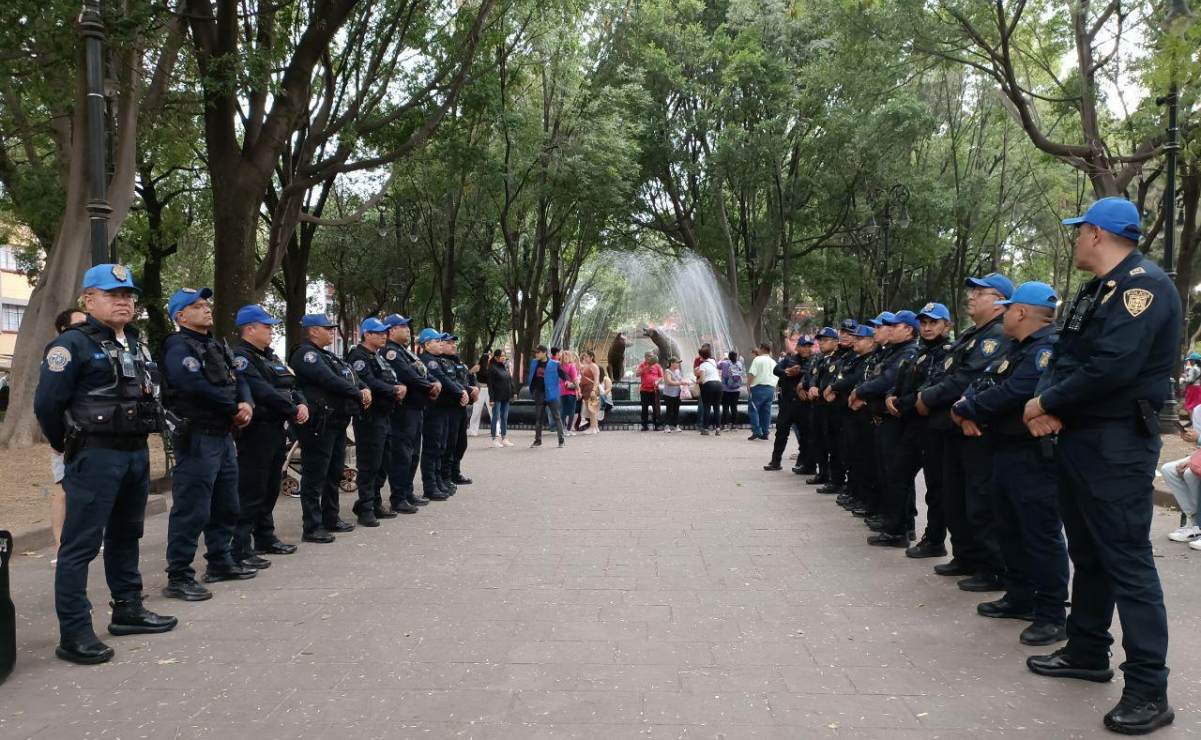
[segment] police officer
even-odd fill
[[[384,350],[384,358],[392,367],[399,381],[406,385],[407,391],[402,401],[391,415],[388,460],[388,477],[390,489],[390,509],[396,513],[416,513],[419,507],[429,504],[429,499],[415,493],[413,481],[421,459],[422,429],[425,412],[441,390],[441,384],[432,378],[427,367],[409,348],[411,340],[411,319],[392,313],[383,320],[388,329],[388,340]]]
[[[470,404],[474,404],[479,396],[479,388],[476,377],[458,354],[458,336],[448,334],[444,345],[446,350],[443,360],[449,367],[456,380],[468,393],[469,405],[452,412],[449,438],[451,442],[449,461],[448,479],[455,485],[470,485],[473,481],[462,474],[461,463],[467,449],[467,434],[470,416]]]
[[[875,331],[869,324],[857,324],[854,333],[855,338],[851,346],[852,355],[840,364],[838,374],[825,392],[826,401],[845,410],[839,432],[844,437],[840,445],[840,453],[848,465],[847,489],[850,499],[846,506],[854,515],[862,517],[867,515],[866,505],[871,491],[877,484],[874,457],[871,450],[873,443],[873,431],[870,414],[861,400],[853,407],[848,400],[853,390],[863,382],[868,366],[868,357],[876,351]]]
[[[253,415],[253,402],[246,380],[236,371],[234,358],[228,345],[212,336],[211,289],[182,288],[174,293],[168,303],[168,314],[180,329],[166,337],[162,347],[165,407],[177,420],[172,438],[177,462],[172,474],[172,505],[169,517],[166,554],[168,581],[162,595],[189,601],[211,599],[212,593],[196,581],[192,565],[201,532],[205,537],[207,565],[203,579],[206,583],[254,578],[258,571],[235,562],[231,546],[239,514],[237,454],[231,430],[246,428]]]
[[[249,386],[255,407],[250,423],[237,438],[240,510],[233,545],[233,556],[236,562],[257,569],[269,567],[270,561],[261,554],[287,555],[296,552],[296,545],[282,542],[275,533],[273,511],[278,498],[288,448],[286,424],[290,421],[300,426],[307,423],[309,414],[306,402],[296,383],[295,375],[271,347],[274,326],[280,322],[258,305],[247,305],[238,310],[235,320],[240,336],[233,346],[235,366]]]
[[[808,336],[802,336],[798,338],[797,351],[801,366],[801,374],[796,390],[796,396],[799,403],[796,425],[799,448],[796,465],[792,466],[792,472],[797,475],[814,476],[817,472],[817,456],[815,424],[815,402],[810,399],[809,389],[813,387],[817,364],[820,354],[816,350],[816,340]]]
[[[429,375],[441,385],[442,389],[433,403],[425,412],[423,421],[421,467],[423,495],[430,500],[445,501],[455,492],[455,485],[444,477],[444,464],[450,415],[454,408],[467,394],[447,371],[440,359],[442,349],[443,333],[428,327],[421,331],[418,340],[420,346],[419,357],[426,367]]]
[[[876,377],[881,371],[884,359],[889,351],[892,335],[892,325],[884,322],[896,318],[892,312],[883,311],[875,318],[868,321],[874,331],[874,346],[864,359],[858,383],[844,402],[861,425],[848,439],[847,445],[855,444],[856,467],[872,482],[867,486],[859,485],[858,506],[850,508],[853,514],[864,517],[865,524],[874,531],[881,529],[880,512],[883,479],[880,473],[880,463],[877,453],[877,428],[878,420],[869,404],[857,394],[858,387]]]
[[[830,440],[832,425],[830,419],[832,408],[824,399],[824,391],[832,378],[838,344],[838,332],[832,327],[826,326],[819,330],[816,336],[818,351],[811,372],[811,380],[807,393],[813,406],[813,421],[817,468],[817,475],[805,480],[806,484],[820,486],[818,492],[833,493],[840,492],[842,481],[842,470],[835,468],[838,464],[837,456],[832,454],[833,446]]]
[[[1112,638],[1109,631],[1115,604],[1122,624],[1125,680],[1121,700],[1104,718],[1106,728],[1128,734],[1150,732],[1173,721],[1174,713],[1167,701],[1167,623],[1160,582],[1149,539],[1154,477],[1161,444],[1157,415],[1170,394],[1170,380],[1182,333],[1182,305],[1172,279],[1137,250],[1141,219],[1136,206],[1119,197],[1098,200],[1085,215],[1063,222],[1078,227],[1074,265],[1097,276],[1083,286],[1071,306],[1038,395],[1025,406],[1024,421],[1036,437],[1059,433],[1056,456],[1060,490],[1060,508],[1074,570],[1071,613],[1067,620],[1068,645],[1052,654],[1028,658],[1028,669],[1043,675],[1105,681],[1113,674],[1107,661]]]
[[[827,415],[827,428],[829,451],[831,462],[831,482],[817,489],[818,493],[846,495],[848,491],[846,484],[849,466],[848,450],[846,448],[846,422],[850,412],[845,397],[837,402],[826,401],[830,404]],[[855,342],[858,324],[856,320],[848,318],[841,320],[838,331],[837,346],[831,358],[821,391],[823,401],[826,397],[826,392],[848,365],[858,356],[853,347]],[[848,499],[844,498],[843,505],[850,503]]]
[[[773,369],[773,373],[778,379],[778,407],[773,447],[770,462],[762,468],[767,471],[778,471],[782,469],[782,461],[789,437],[793,435],[793,427],[799,421],[801,403],[797,396],[797,391],[803,369],[803,361],[797,351],[783,356]]]
[[[1003,567],[992,514],[992,462],[988,439],[963,435],[950,419],[950,408],[991,363],[1004,355],[1008,342],[1001,325],[1005,305],[998,303],[1012,296],[1013,283],[998,273],[991,273],[981,278],[969,277],[965,282],[968,292],[968,311],[974,325],[959,336],[948,352],[939,375],[920,390],[914,403],[918,413],[930,417],[930,426],[945,433],[943,508],[951,534],[953,560],[934,567],[936,574],[947,576],[971,576],[958,582],[960,589],[975,592],[1002,590],[1001,577]]]
[[[931,430],[928,419],[916,412],[916,395],[936,369],[941,370],[949,346],[950,312],[943,303],[926,303],[918,315],[920,339],[915,356],[898,366],[897,377],[886,401],[887,413],[901,422],[900,442],[889,454],[889,486],[901,486],[901,494],[894,491],[889,496],[892,518],[910,524],[916,519],[916,492],[912,482],[920,469],[925,482],[926,530],[917,543],[905,551],[910,558],[942,557],[946,555],[945,545],[946,527],[942,507],[942,475],[945,452],[944,433]]]
[[[146,437],[159,429],[160,410],[155,395],[154,366],[131,323],[136,316],[136,295],[140,293],[125,265],[101,263],[85,272],[81,299],[88,320],[63,332],[46,349],[33,406],[41,430],[54,450],[64,456],[67,506],[54,580],[60,642],[54,653],[61,659],[83,665],[109,661],[115,652],[96,637],[91,620],[91,606],[86,593],[89,566],[104,542],[105,575],[112,598],[112,615],[108,631],[114,636],[166,632],[175,627],[177,619],[145,610],[138,561],[145,509],[149,491],[149,456]]]
[[[912,362],[918,352],[917,335],[920,324],[916,314],[907,309],[882,318],[881,326],[887,331],[888,345],[875,369],[875,373],[856,389],[850,401],[863,400],[872,414],[875,425],[875,450],[881,483],[876,505],[878,519],[870,524],[878,533],[868,538],[869,544],[877,546],[907,547],[913,536],[914,522],[911,512],[915,496],[914,483],[916,472],[900,473],[895,469],[894,455],[904,443],[905,427],[901,419],[888,413],[886,401],[897,380],[901,367]]]
[[[387,326],[377,318],[369,317],[360,326],[362,341],[349,351],[346,359],[355,373],[371,391],[373,401],[370,407],[354,419],[356,451],[358,498],[353,509],[361,526],[376,527],[380,526],[379,518],[392,518],[397,515],[384,509],[377,503],[386,473],[384,458],[391,427],[390,418],[396,406],[405,396],[408,388],[399,382],[392,367],[380,353],[387,342]]]
[[[1007,305],[1002,327],[1012,342],[1004,358],[994,361],[952,409],[953,419],[967,436],[988,436],[992,440],[997,529],[1005,567],[1005,595],[999,600],[979,604],[977,610],[982,616],[1033,621],[1019,636],[1022,644],[1045,645],[1066,639],[1065,623],[1068,592],[1068,560],[1057,503],[1058,490],[1051,439],[1033,439],[1022,420],[1024,406],[1035,394],[1040,377],[1048,367],[1057,336],[1053,324],[1058,297],[1050,284],[1030,281],[1018,287]]]
[[[300,387],[310,406],[310,421],[298,431],[302,451],[301,494],[303,525],[302,541],[322,544],[333,543],[336,533],[351,532],[355,526],[339,518],[339,492],[345,465],[346,431],[351,419],[373,403],[371,391],[356,376],[351,367],[325,348],[333,343],[336,332],[336,321],[322,314],[310,314],[303,317],[301,325],[306,337],[292,353],[290,364],[297,375]]]

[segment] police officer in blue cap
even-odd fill
[[[390,434],[392,413],[407,393],[407,387],[400,383],[392,367],[381,353],[387,342],[388,327],[376,317],[370,317],[361,322],[361,342],[350,350],[346,359],[356,374],[370,389],[373,400],[371,406],[354,420],[356,451],[358,498],[353,508],[359,524],[366,527],[379,527],[379,518],[394,518],[396,514],[382,509],[380,492],[385,478],[384,455]]]
[[[105,577],[113,600],[109,632],[114,636],[166,632],[177,624],[176,618],[156,614],[144,608],[139,560],[139,547],[149,489],[148,435],[161,429],[154,367],[131,322],[136,318],[136,296],[140,293],[125,265],[101,263],[85,272],[81,299],[88,320],[61,333],[46,349],[33,406],[41,429],[54,450],[64,455],[67,508],[54,580],[60,642],[55,651],[58,658],[83,665],[108,662],[115,652],[96,637],[91,618],[91,606],[86,593],[89,566],[104,542]]]
[[[326,349],[334,343],[337,323],[321,313],[303,316],[301,324],[305,338],[292,353],[290,363],[298,378],[300,387],[309,404],[310,421],[298,431],[302,451],[301,496],[303,527],[302,541],[326,545],[335,541],[335,533],[351,532],[355,526],[339,518],[339,493],[345,465],[346,430],[352,419],[373,403],[372,393],[356,375],[350,365]]]
[[[237,369],[230,346],[210,334],[213,324],[210,288],[177,290],[168,301],[168,314],[180,329],[166,337],[162,347],[164,386],[164,404],[174,420],[172,438],[177,462],[172,474],[172,503],[167,532],[167,585],[163,590],[164,596],[191,601],[207,600],[213,594],[197,582],[192,565],[201,532],[205,538],[207,564],[203,579],[206,583],[253,578],[258,571],[235,562],[231,546],[239,514],[237,454],[231,431],[245,428],[252,418],[253,404],[249,387]]]
[[[941,505],[943,469],[945,453],[944,432],[931,431],[927,418],[916,413],[916,395],[935,369],[941,370],[949,348],[950,312],[944,304],[929,302],[917,314],[920,338],[916,354],[898,367],[896,380],[885,403],[889,414],[901,422],[900,442],[890,453],[889,485],[894,487],[889,495],[892,521],[902,522],[911,527],[916,517],[916,492],[912,483],[918,472],[922,472],[925,483],[926,531],[917,543],[905,551],[910,558],[942,557],[946,555],[945,545],[946,527]]]
[[[390,364],[398,379],[408,389],[403,399],[391,416],[391,425],[387,457],[391,512],[415,514],[419,507],[429,504],[429,499],[414,491],[414,477],[420,465],[424,416],[429,406],[441,391],[441,385],[430,373],[427,367],[409,348],[411,341],[411,319],[397,314],[389,314],[383,321],[388,328],[388,340],[383,351],[384,359]],[[378,507],[383,501],[376,501]]]
[[[800,421],[801,403],[797,395],[797,390],[802,378],[803,363],[798,351],[784,355],[772,370],[778,381],[778,406],[773,447],[769,463],[762,467],[767,471],[777,471],[782,469],[782,461],[789,437],[793,435],[794,426]]]
[[[853,501],[848,509],[860,516],[865,516],[864,503],[868,500],[869,492],[878,485],[874,456],[870,453],[873,442],[871,416],[861,401],[853,407],[848,401],[854,389],[864,381],[868,358],[877,348],[875,330],[867,323],[857,324],[853,332],[854,338],[851,347],[853,354],[850,358],[840,364],[838,374],[825,393],[825,400],[835,405],[835,409],[845,409],[839,431],[843,438],[840,444],[841,453],[848,466],[847,477],[847,492]]]
[[[900,418],[889,414],[886,401],[896,383],[901,367],[913,361],[919,350],[917,338],[920,324],[916,314],[908,309],[881,318],[881,327],[885,333],[885,351],[870,376],[852,394],[851,402],[862,400],[872,415],[875,431],[875,455],[881,483],[874,501],[875,519],[868,525],[878,533],[868,538],[869,544],[880,546],[906,547],[913,536],[914,520],[909,514],[914,496],[914,475],[897,472],[895,454],[904,442],[905,428]]]
[[[1160,582],[1149,537],[1153,506],[1153,482],[1160,449],[1158,414],[1170,394],[1170,381],[1182,334],[1182,305],[1172,279],[1136,249],[1141,233],[1139,210],[1127,200],[1115,197],[1098,200],[1085,215],[1063,222],[1078,227],[1074,265],[1097,276],[1082,287],[1066,314],[1060,337],[1036,397],[1026,404],[1024,419],[1032,434],[1041,437],[1058,433],[1056,456],[1060,490],[1060,507],[1074,569],[1071,612],[1067,619],[1067,645],[1053,654],[1028,658],[1028,669],[1043,675],[1105,681],[1112,676],[1108,658],[1112,637],[1109,630],[1115,605],[1122,624],[1125,678],[1121,701],[1103,718],[1106,728],[1128,734],[1149,732],[1172,722],[1175,715],[1167,700],[1167,621]]]
[[[443,361],[446,334],[431,328],[422,329],[418,339],[421,349],[419,357],[425,363],[430,375],[442,384],[442,389],[434,403],[426,412],[424,420],[421,468],[424,496],[432,500],[445,500],[457,492],[457,486],[449,478],[450,430],[452,418],[459,409],[467,405],[468,392],[456,381],[449,364]]]
[[[810,374],[808,394],[813,407],[813,419],[814,437],[818,442],[816,448],[817,472],[813,477],[805,480],[805,484],[822,486],[817,491],[835,493],[840,491],[843,479],[843,472],[831,436],[833,431],[832,406],[824,400],[824,391],[834,377],[839,347],[839,334],[833,327],[827,326],[819,330],[816,337],[818,351],[815,356]]]
[[[457,486],[470,485],[473,481],[462,473],[462,461],[468,446],[467,436],[470,414],[470,404],[475,403],[479,395],[479,387],[476,377],[458,353],[458,337],[448,333],[444,335],[444,351],[443,360],[457,381],[468,392],[468,406],[464,406],[452,413],[450,430],[448,434],[449,444],[448,465],[445,472],[449,481]]]
[[[233,346],[236,367],[249,386],[255,406],[251,421],[237,438],[240,510],[233,546],[234,560],[246,566],[261,570],[271,565],[263,554],[284,555],[296,552],[296,545],[282,542],[275,533],[273,511],[278,498],[287,452],[287,423],[306,425],[309,415],[307,404],[297,385],[295,375],[271,347],[275,327],[279,322],[258,304],[239,308],[235,320],[240,336]]]
[[[952,408],[953,419],[967,436],[985,436],[992,442],[997,530],[1005,567],[1005,595],[1000,599],[978,605],[981,616],[1027,620],[1034,622],[1019,637],[1027,645],[1047,645],[1067,638],[1064,629],[1068,591],[1068,562],[1058,510],[1056,472],[1051,441],[1032,438],[1022,419],[1025,404],[1033,397],[1042,374],[1048,369],[1057,335],[1053,324],[1058,298],[1053,288],[1045,283],[1033,282],[1022,284],[1004,304],[1008,306],[1003,323],[1005,333],[1012,341],[1004,357],[994,361]]]
[[[988,443],[980,438],[963,435],[950,418],[950,408],[991,363],[1004,355],[1008,344],[1001,324],[1005,306],[1000,302],[1011,297],[1014,284],[998,272],[979,277],[966,278],[968,312],[974,325],[960,334],[948,352],[941,368],[934,368],[926,384],[917,394],[915,406],[919,414],[929,417],[930,428],[945,433],[943,508],[950,531],[953,554],[952,561],[933,567],[937,574],[947,576],[970,576],[957,582],[960,589],[973,592],[1000,591],[1003,566],[992,513],[992,461]]]

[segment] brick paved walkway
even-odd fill
[[[1027,673],[1017,623],[978,618],[972,610],[979,599],[896,551],[868,548],[862,526],[788,472],[765,474],[766,444],[745,442],[745,433],[714,438],[622,432],[570,439],[567,450],[492,449],[476,438],[465,468],[478,482],[447,503],[429,505],[422,513],[342,536],[333,546],[306,545],[252,581],[217,585],[211,601],[190,605],[161,599],[165,516],[148,522],[143,561],[151,607],[181,617],[181,627],[166,636],[111,638],[118,658],[103,667],[75,667],[51,657],[56,635],[47,558],[18,558],[14,575],[20,642],[19,669],[0,690],[0,738],[384,738],[419,737],[542,738],[976,737],[987,733],[1034,737],[1101,736],[1100,717],[1120,695],[1121,685],[1056,682]],[[1201,555],[1162,539],[1175,517],[1162,512],[1154,526],[1172,622],[1172,695],[1179,721],[1164,737],[1198,731],[1201,699],[1196,669]],[[276,517],[295,538],[298,503],[285,499]],[[92,595],[104,594],[100,569],[95,568]]]

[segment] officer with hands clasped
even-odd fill
[[[421,458],[423,420],[429,406],[441,391],[441,384],[430,375],[427,366],[408,348],[411,341],[411,319],[397,314],[390,314],[383,320],[388,329],[388,340],[383,351],[384,358],[391,366],[398,379],[408,389],[403,399],[391,415],[391,427],[386,460],[390,494],[390,508],[393,513],[415,514],[419,507],[429,504],[429,499],[414,492],[414,480]],[[383,501],[376,500],[377,515]]]
[[[470,413],[469,405],[475,403],[479,396],[479,389],[476,377],[458,354],[458,337],[447,333],[444,345],[445,351],[444,360],[448,364],[455,379],[468,393],[468,406],[464,406],[454,413],[449,438],[449,467],[447,471],[447,479],[454,485],[470,485],[473,480],[463,475],[461,466],[468,444],[467,435]]]
[[[443,344],[446,334],[427,327],[419,334],[418,341],[421,346],[420,359],[425,364],[430,376],[441,384],[442,390],[424,416],[422,454],[420,463],[424,496],[431,500],[442,501],[454,494],[456,487],[446,476],[446,459],[450,421],[457,408],[466,406],[468,396],[467,392],[448,371],[448,366],[442,362]]]
[[[256,569],[269,568],[270,562],[262,554],[285,555],[296,552],[296,545],[281,542],[275,533],[273,512],[279,493],[288,445],[286,425],[289,421],[301,426],[308,422],[308,408],[290,368],[272,351],[273,327],[280,322],[258,305],[247,305],[238,310],[235,321],[240,337],[234,344],[235,367],[248,384],[255,406],[250,424],[239,434],[236,443],[238,455],[240,511],[233,546],[234,561]]]
[[[258,571],[234,562],[232,543],[239,513],[237,454],[231,431],[246,427],[252,418],[253,406],[250,390],[244,378],[236,371],[234,358],[228,344],[212,336],[211,288],[177,290],[168,302],[168,314],[180,329],[165,338],[162,348],[165,408],[172,416],[172,439],[177,461],[172,474],[172,504],[168,525],[166,558],[168,581],[162,595],[189,601],[209,600],[211,592],[196,581],[192,565],[201,532],[205,537],[207,565],[204,576],[205,583],[253,578]]]
[[[936,574],[947,576],[971,576],[958,582],[959,589],[974,592],[1000,591],[1003,566],[992,513],[992,461],[988,443],[980,438],[963,435],[950,419],[950,408],[991,363],[1004,355],[1008,341],[1003,333],[1001,323],[1004,306],[998,302],[1010,298],[1013,292],[1013,283],[1000,273],[991,273],[980,278],[970,277],[965,281],[968,291],[968,311],[974,325],[961,333],[950,349],[940,369],[917,394],[915,407],[919,414],[928,416],[931,429],[943,431],[946,441],[943,487],[943,509],[951,535],[953,557],[951,561],[934,567]]]
[[[345,465],[346,431],[351,419],[372,404],[372,393],[354,373],[351,367],[325,348],[334,342],[337,323],[321,313],[303,316],[301,324],[305,338],[292,353],[290,364],[297,376],[302,392],[309,403],[310,421],[298,430],[302,453],[301,498],[303,525],[302,541],[327,545],[335,540],[334,532],[350,532],[355,527],[339,518],[339,493]]]
[[[983,616],[1033,621],[1019,636],[1022,644],[1045,645],[1066,639],[1064,628],[1068,595],[1068,560],[1058,508],[1058,491],[1052,441],[1032,438],[1022,420],[1023,407],[1034,396],[1041,376],[1048,368],[1057,336],[1053,323],[1059,298],[1049,284],[1031,281],[1018,287],[1011,299],[999,302],[1007,307],[1003,321],[1004,333],[1012,341],[1004,357],[994,361],[952,408],[952,420],[970,437],[986,436],[991,443],[997,532],[1005,567],[1005,595],[1000,599],[979,604],[976,611]]]
[[[64,455],[67,510],[54,578],[55,604],[61,637],[55,654],[65,661],[93,665],[111,660],[115,652],[98,639],[94,631],[86,592],[89,566],[104,545],[105,576],[112,598],[112,616],[108,631],[115,636],[164,632],[176,627],[177,619],[152,613],[143,606],[142,579],[139,570],[139,547],[149,489],[149,455],[146,436],[159,430],[160,411],[155,394],[155,368],[131,323],[135,319],[137,289],[126,266],[100,263],[84,273],[81,301],[88,320],[64,332],[48,346],[41,368],[33,406],[40,428],[54,450]]]
[[[353,508],[360,526],[379,527],[379,518],[392,518],[397,515],[384,509],[377,503],[386,473],[384,458],[390,432],[390,418],[396,406],[407,394],[407,387],[399,382],[392,367],[380,352],[386,346],[388,327],[377,318],[371,317],[363,321],[360,328],[362,339],[347,355],[346,360],[359,378],[370,389],[373,400],[371,406],[354,419],[358,498]]]
[[[1029,657],[1028,669],[1047,676],[1107,681],[1112,677],[1108,656],[1113,640],[1109,630],[1115,606],[1122,625],[1125,681],[1120,702],[1103,718],[1106,728],[1126,734],[1147,733],[1172,722],[1175,715],[1166,698],[1168,629],[1163,596],[1149,535],[1153,509],[1153,484],[1161,443],[1157,416],[1170,394],[1170,380],[1179,349],[1183,321],[1180,297],[1171,279],[1136,248],[1142,234],[1138,209],[1126,199],[1113,197],[1097,200],[1085,215],[1063,222],[1077,228],[1074,265],[1097,276],[1082,287],[1066,314],[1060,337],[1035,397],[1025,405],[1024,420],[1032,434],[1039,437],[1057,433],[1056,457],[1060,494],[1060,510],[1074,567],[1071,612],[1067,619],[1067,645],[1050,655]]]

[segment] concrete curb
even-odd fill
[[[14,549],[16,553],[34,551],[53,546],[53,538],[50,526],[46,525],[21,532],[14,532]],[[150,497],[147,502],[145,516],[149,517],[167,512],[170,507],[171,478],[168,476],[151,481],[150,488]]]

